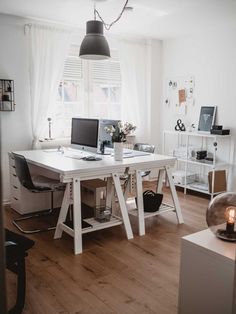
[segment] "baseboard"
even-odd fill
[[[11,204],[10,200],[3,200],[3,204],[2,202],[3,206],[11,205],[9,204]]]

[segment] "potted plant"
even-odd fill
[[[136,130],[136,125],[135,127],[132,123],[126,122],[123,124],[122,122],[118,122],[117,126],[111,125],[105,127],[106,132],[110,134],[111,135],[114,148],[114,159],[119,161],[123,160],[123,142],[127,141],[126,140],[127,135],[131,134],[132,132]]]

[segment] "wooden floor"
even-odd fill
[[[162,314],[177,314],[181,237],[201,230],[206,228],[205,213],[209,201],[198,196],[188,195],[178,192],[180,202],[185,223],[178,226],[175,214],[169,213],[146,220],[146,236],[138,237],[137,222],[134,216],[131,221],[135,236],[133,240],[127,241],[122,225],[112,228],[83,235],[83,254],[77,256],[73,255],[73,240],[64,233],[62,239],[53,241],[53,232],[49,232],[30,236],[36,242],[34,248],[30,250],[27,260],[27,287],[24,314],[45,314],[64,313],[104,314],[108,313],[137,314],[155,313]],[[14,275],[8,273],[8,300],[9,306],[14,303],[15,281]],[[15,230],[11,223],[11,219],[16,215],[11,209],[6,210],[6,227]],[[168,188],[165,192],[165,200],[170,201],[171,199]]]

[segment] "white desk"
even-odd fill
[[[208,229],[182,238],[181,261],[179,292],[179,314],[205,314],[232,314],[233,294],[234,282],[235,260],[236,244],[220,240]]]
[[[171,175],[170,168],[175,164],[175,158],[167,156],[152,154],[145,156],[124,159],[123,161],[115,161],[113,157],[105,155],[100,161],[87,161],[65,157],[62,153],[56,152],[47,152],[40,150],[18,152],[17,153],[24,155],[28,162],[43,168],[50,170],[59,174],[61,182],[67,183],[65,192],[54,238],[56,239],[61,238],[63,230],[74,238],[74,254],[82,253],[82,234],[88,232],[109,227],[123,223],[125,228],[126,234],[128,239],[133,239],[133,234],[127,209],[124,195],[121,188],[119,175],[124,173],[127,168],[130,173],[135,173],[137,182],[137,193],[138,209],[137,213],[139,224],[139,234],[144,236],[145,230],[142,191],[142,185],[141,170],[161,169],[160,176],[162,176],[164,170],[166,171],[170,184],[174,205],[171,209],[166,209],[166,211],[172,210],[176,212],[177,218],[179,223],[183,223],[183,219],[176,192]],[[90,228],[82,229],[81,224],[81,206],[80,183],[81,180],[100,178],[108,177],[107,196],[106,204],[110,207],[112,200],[112,180],[113,180],[119,203],[122,216],[123,222],[118,219],[111,219],[111,221],[106,223],[97,223],[94,228]],[[69,206],[73,201],[73,220],[74,224],[73,229],[64,224]],[[161,179],[159,181],[158,191],[161,187]]]

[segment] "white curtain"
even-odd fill
[[[123,121],[133,122],[137,126],[136,135],[136,142],[150,142],[150,116],[151,112],[150,103],[148,92],[148,68],[149,63],[148,59],[149,57],[148,48],[145,44],[122,41],[119,44],[119,50],[121,71],[122,83],[122,95],[121,116]]]
[[[31,105],[31,117],[33,140],[33,148],[37,148],[39,138],[41,136],[50,113],[52,112],[56,102],[56,94],[63,70],[64,63],[71,41],[71,31],[43,25],[34,24],[29,26],[27,34],[29,41],[29,59],[30,81]]]

